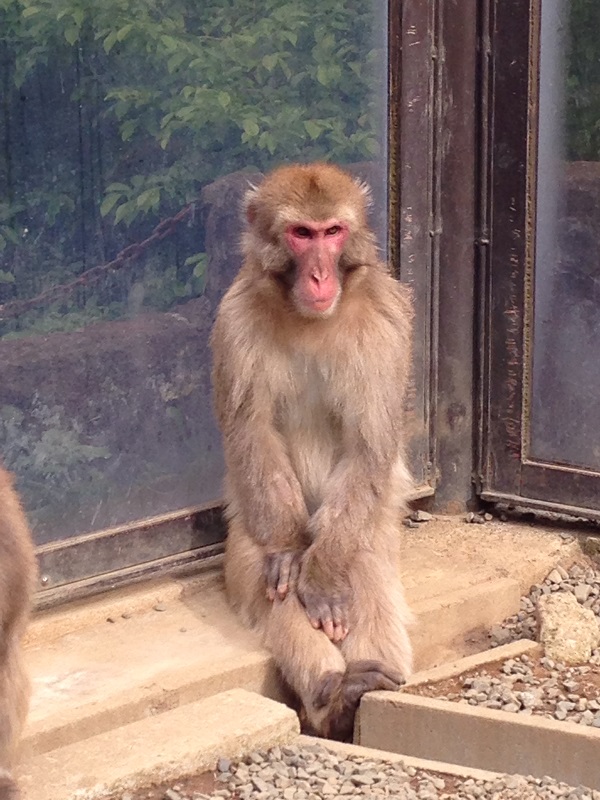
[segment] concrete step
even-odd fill
[[[40,616],[33,624],[28,637],[27,652],[34,690],[25,743],[30,754],[41,754],[143,719],[237,687],[275,698],[280,696],[276,672],[270,659],[253,634],[244,629],[227,606],[219,571],[206,577],[159,583],[114,593]],[[558,563],[571,564],[580,554],[574,541],[566,542],[557,533],[523,526],[493,524],[481,526],[440,519],[412,531],[405,539],[402,578],[418,621],[413,632],[417,669],[424,669],[487,647],[487,628],[517,610],[520,594]]]
[[[299,732],[298,719],[294,712],[282,704],[241,689],[233,689],[155,716],[148,717],[87,739],[55,749],[50,753],[24,758],[17,776],[25,800],[95,800],[116,791],[120,792],[167,781],[176,781],[179,777],[213,769],[219,756],[237,760],[251,751],[294,741]]]

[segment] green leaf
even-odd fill
[[[113,47],[117,41],[118,31],[113,31],[104,39],[103,46],[105,53],[108,54]]]
[[[314,140],[322,133],[322,126],[314,121],[310,120],[304,122],[304,127],[310,138]]]
[[[318,65],[317,70],[316,77],[317,75],[317,80],[322,86],[327,86],[329,82],[328,73],[328,69],[322,65]]]
[[[32,16],[33,16],[41,11],[41,8],[40,8],[36,6],[29,6],[23,10],[22,15],[23,18],[28,18]]]
[[[64,32],[64,36],[66,40],[71,46],[75,44],[78,39],[80,30],[77,26],[73,25],[66,28]]]
[[[247,137],[252,138],[258,136],[260,129],[256,119],[250,118],[246,118],[243,122],[243,129]]]
[[[107,192],[129,192],[129,187],[123,183],[115,182],[108,185],[106,189]]]
[[[122,204],[117,208],[115,216],[115,224],[119,224],[130,212],[130,203],[127,202]]]
[[[137,207],[144,211],[147,211],[154,207],[158,206],[160,199],[160,187],[153,187],[146,190],[139,195],[136,201]]]
[[[119,42],[123,41],[131,31],[133,28],[133,23],[129,23],[124,26],[117,32],[116,37]]]
[[[136,121],[131,119],[125,121],[121,127],[121,136],[123,141],[129,140],[132,136],[136,129]]]
[[[13,273],[8,271],[0,270],[0,284],[11,284],[15,282],[15,277]]]
[[[279,60],[279,56],[276,54],[272,54],[270,55],[265,55],[262,60],[263,65],[270,73],[274,70]]]
[[[101,205],[100,210],[101,216],[104,217],[108,215],[118,201],[118,200],[122,198],[122,193],[111,193],[106,196]]]
[[[231,103],[231,97],[229,93],[224,91],[218,92],[217,99],[219,104],[223,109],[227,109]]]

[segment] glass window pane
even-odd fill
[[[387,4],[379,0],[266,0],[168,0],[77,2],[73,0],[6,0],[0,7],[2,109],[0,119],[0,441],[3,461],[15,472],[40,544],[219,500],[223,465],[219,439],[211,411],[208,336],[216,305],[238,266],[239,200],[250,178],[283,161],[325,159],[352,166],[375,185],[374,221],[385,245],[386,205]]]
[[[534,290],[535,303],[534,324],[531,454],[535,459],[600,470],[600,78],[600,4],[595,0],[543,0],[542,7],[536,250]]]

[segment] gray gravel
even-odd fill
[[[164,800],[207,800],[212,797],[230,800],[328,800],[332,798],[362,798],[366,799],[395,798],[405,800],[527,800],[564,798],[568,800],[600,800],[600,792],[580,787],[570,787],[548,778],[536,779],[517,776],[504,776],[491,782],[458,779],[405,766],[400,762],[392,764],[374,759],[354,756],[348,757],[332,753],[319,745],[276,747],[267,752],[255,752],[242,762],[233,764],[223,759],[219,761],[218,780],[224,786],[209,795],[195,794],[187,795],[180,786],[178,792],[171,789],[164,794]]]
[[[591,609],[600,620],[600,571],[575,565],[568,571],[559,566],[552,570],[543,582],[532,586],[528,595],[521,598],[519,612],[501,624],[493,626],[490,632],[491,646],[497,646],[524,638],[537,640],[537,624],[536,613],[537,601],[542,594],[549,594],[560,591],[573,593],[584,607]]]
[[[535,658],[525,655],[503,662],[500,674],[487,672],[484,668],[463,679],[459,691],[435,696],[442,699],[525,715],[538,715],[562,721],[574,722],[585,726],[600,727],[600,703],[597,697],[597,689],[600,672],[600,650],[595,650],[588,664],[568,667],[545,657]]]

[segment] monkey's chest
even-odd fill
[[[326,483],[333,469],[339,460],[342,447],[343,429],[342,407],[332,391],[332,383],[327,372],[316,367],[307,367],[298,371],[284,391],[280,392],[276,402],[276,426],[285,444],[289,458],[302,487],[309,510],[314,510],[321,503]]]

